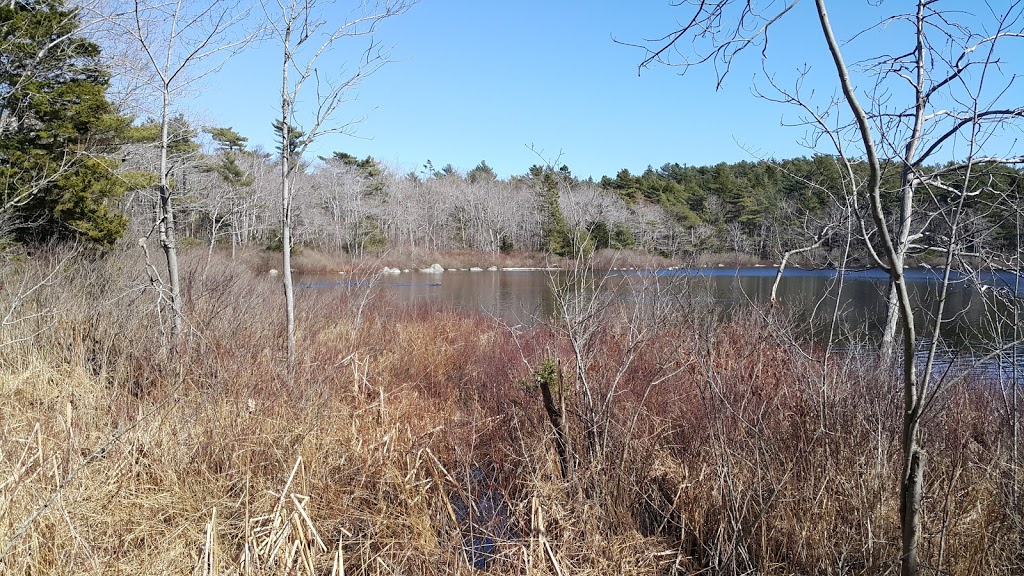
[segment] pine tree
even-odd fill
[[[231,254],[234,260],[238,239],[238,215],[250,201],[252,197],[242,190],[253,185],[253,180],[237,162],[237,156],[247,154],[245,147],[248,139],[240,135],[231,128],[207,128],[206,130],[217,143],[220,153],[215,157],[215,161],[204,167],[207,171],[217,174],[227,186],[226,190],[207,198],[204,204],[209,223],[208,265],[211,260],[220,228],[226,224],[230,226]]]
[[[245,149],[248,138],[240,135],[230,127],[213,127],[205,129],[217,143],[219,148],[228,152],[240,151]]]
[[[180,165],[187,158],[198,153],[201,147],[197,140],[198,132],[183,114],[179,113],[168,118],[168,155],[174,165]],[[134,142],[159,145],[162,138],[162,124],[160,118],[148,118],[138,125],[130,128],[128,134],[128,139]]]
[[[242,136],[230,128],[207,128],[206,130],[217,143],[222,154],[217,162],[208,166],[209,170],[219,175],[224,182],[232,188],[251,186],[252,181],[245,172],[237,163],[236,152],[244,153],[248,138]]]
[[[98,45],[79,36],[79,13],[59,0],[17,0],[0,5],[0,89],[0,213],[12,228],[13,238],[21,242],[35,241],[81,239],[108,246],[124,233],[128,220],[117,210],[116,203],[128,188],[128,182],[113,175],[116,162],[103,156],[127,130],[128,120],[120,116],[106,97],[110,77],[100,64]]]
[[[541,234],[541,249],[559,256],[567,256],[572,255],[574,246],[571,230],[559,205],[559,196],[555,177],[549,172],[545,172],[541,178],[540,203],[543,220]]]
[[[485,161],[481,161],[477,166],[468,172],[467,177],[468,181],[473,184],[480,183],[491,182],[497,180],[497,175],[493,169]]]
[[[293,160],[298,160],[297,156],[304,143],[305,132],[294,126],[289,123],[287,127],[287,153],[289,158]],[[278,151],[283,153],[285,149],[284,141],[285,125],[281,120],[273,120],[273,128],[279,143],[276,147]],[[298,166],[297,162],[289,167],[292,171]]]

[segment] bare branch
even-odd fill
[[[798,4],[800,0],[792,0],[776,10],[776,0],[769,1],[766,10],[771,11],[766,14],[759,10],[754,2],[736,2],[732,0],[693,0],[690,4],[695,5],[693,15],[684,26],[662,37],[650,40],[643,44],[619,43],[643,49],[647,54],[638,67],[638,72],[655,64],[682,67],[684,73],[689,68],[709,62],[713,63],[718,71],[717,87],[720,88],[731,68],[735,59],[748,48],[761,46],[762,55],[767,48],[769,30]],[[676,44],[687,38],[693,38],[695,47],[698,39],[707,41],[711,46],[706,54],[697,53],[696,59],[692,60],[684,55],[681,63],[673,63],[667,55],[672,51],[681,54]]]

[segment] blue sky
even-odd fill
[[[385,22],[376,38],[390,46],[394,61],[364,81],[335,117],[338,124],[361,118],[354,136],[327,136],[313,146],[314,155],[341,150],[361,157],[371,155],[404,171],[418,170],[429,158],[437,168],[449,163],[465,172],[484,159],[503,177],[523,173],[533,164],[559,160],[580,177],[613,175],[623,167],[635,172],[669,162],[700,165],[765,156],[783,158],[809,153],[798,144],[803,131],[779,125],[784,118],[793,119],[795,110],[755,98],[749,86],[761,60],[754,51],[734,70],[723,88],[716,92],[713,68],[704,67],[680,76],[677,69],[662,67],[637,73],[642,51],[612,41],[635,42],[669,32],[687,13],[663,0],[632,2],[566,0],[559,1],[423,0],[405,14]],[[188,105],[221,126],[230,126],[269,151],[274,145],[270,125],[278,110],[280,85],[280,51],[269,42],[237,56],[199,88],[199,96]],[[798,13],[773,40],[772,48],[790,53],[780,74],[788,78],[805,61],[827,71],[826,63],[807,59],[821,55],[819,29]],[[325,73],[357,58],[365,42],[357,39],[337,46],[320,70]]]

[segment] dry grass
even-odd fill
[[[178,358],[168,357],[161,339],[163,319],[140,264],[124,253],[63,270],[21,303],[16,315],[24,321],[3,328],[0,364],[0,574],[471,574],[473,562],[494,574],[892,574],[898,557],[897,507],[899,391],[892,381],[840,357],[825,372],[819,359],[788,343],[783,322],[753,313],[724,321],[685,308],[651,322],[641,341],[630,327],[645,320],[628,309],[609,306],[594,318],[593,356],[577,371],[566,334],[555,325],[516,333],[488,319],[452,310],[400,307],[378,292],[299,292],[301,369],[294,387],[284,387],[279,286],[266,276],[220,260],[207,270],[204,255],[184,258],[190,335]],[[1021,571],[1022,521],[1006,431],[992,389],[977,383],[957,388],[926,428],[929,455],[924,554],[933,573],[1009,574]],[[580,460],[576,476],[562,479],[548,420],[530,371],[554,355],[566,374],[561,390],[570,444]],[[52,270],[62,258],[52,255],[2,269],[5,288]],[[580,393],[584,378],[596,397],[612,399],[597,410]],[[603,431],[606,441],[595,447],[587,432]]]
[[[562,266],[566,263],[560,258],[553,259],[540,252],[485,253],[477,251],[435,251],[401,248],[360,256],[320,251],[312,248],[299,248],[293,255],[293,268],[302,274],[373,274],[379,272],[384,266],[401,269],[418,269],[427,268],[436,263],[447,269],[468,269],[472,267],[488,268],[495,265],[500,268],[511,267],[535,267]],[[246,255],[245,259],[254,268],[262,272],[280,268],[280,253],[261,251]]]
[[[573,264],[572,260],[553,256],[540,252],[515,251],[508,253],[497,252],[491,253],[467,250],[435,251],[400,248],[388,250],[381,253],[355,257],[347,254],[325,252],[310,248],[300,248],[293,256],[293,266],[296,271],[305,274],[326,274],[373,275],[384,267],[415,270],[427,268],[436,263],[447,269],[488,268],[494,266],[501,268],[517,267],[536,268],[570,268]],[[636,269],[665,268],[679,264],[672,260],[640,251],[620,250],[603,250],[594,255],[594,264],[597,269],[623,268]],[[244,255],[243,260],[254,269],[264,273],[280,267],[280,253],[259,251]],[[730,262],[736,257],[730,254]]]
[[[689,266],[698,267],[714,267],[718,266],[729,267],[743,267],[771,264],[753,255],[739,252],[706,253],[702,252],[694,255],[691,262],[688,263]]]

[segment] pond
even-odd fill
[[[888,274],[879,269],[855,270],[817,270],[787,269],[782,277],[777,294],[777,302],[818,332],[828,326],[835,314],[844,337],[873,337],[881,331],[885,318]],[[943,338],[959,345],[981,344],[1013,336],[1015,325],[1012,312],[1024,293],[1024,281],[1008,272],[969,276],[958,273],[951,274],[944,315]],[[691,278],[691,283],[706,286],[718,304],[727,308],[748,303],[763,304],[769,302],[776,272],[773,267],[730,269],[696,269],[657,271],[658,276]],[[910,295],[919,326],[923,326],[937,315],[942,279],[941,271],[932,269],[911,269],[906,272]]]
[[[841,345],[859,346],[877,339],[884,321],[888,277],[883,270],[809,270],[790,268],[784,272],[777,293],[777,304],[792,314],[812,341],[825,342],[831,332],[833,341]],[[567,273],[556,271],[509,269],[498,271],[446,271],[442,273],[409,272],[379,276],[374,285],[387,290],[403,302],[433,301],[487,313],[513,325],[534,325],[553,317],[556,307],[553,285],[565,285]],[[1007,272],[972,275],[953,273],[948,294],[942,336],[948,353],[990,350],[993,342],[1020,339],[1021,329],[1015,321],[1014,313],[1024,306],[1024,279]],[[770,267],[675,269],[648,271],[612,271],[601,285],[611,298],[636,298],[640,287],[657,283],[659,298],[669,297],[681,303],[697,301],[727,312],[750,303],[768,304],[777,269]],[[907,271],[911,296],[919,321],[926,321],[937,313],[941,270],[915,269]],[[301,278],[305,286],[323,288],[352,285],[333,276]],[[1018,358],[1024,357],[1023,350],[1017,346]]]

